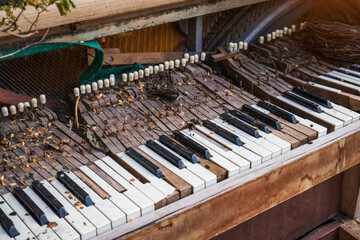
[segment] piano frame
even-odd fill
[[[110,239],[119,238],[142,239],[209,239],[262,213],[306,191],[315,186],[344,172],[340,209],[344,213],[351,217],[355,217],[359,207],[360,197],[359,192],[360,182],[355,180],[360,177],[360,122],[356,122],[337,131],[331,133],[306,145],[300,147],[242,173],[233,178],[227,179],[209,188],[171,204],[102,235],[95,239]]]

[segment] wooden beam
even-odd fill
[[[219,53],[211,56],[211,59],[214,61],[212,62],[217,62],[225,60],[232,58],[236,58],[237,56],[241,55],[241,51],[243,50],[235,50],[237,51],[233,51],[229,53],[227,52],[223,53]]]
[[[203,25],[203,21],[202,16],[198,16],[198,17],[191,18],[187,20],[187,25],[188,23],[187,30],[188,28],[187,45],[187,50],[190,51],[197,52],[201,52],[202,50],[202,39]]]
[[[180,59],[184,56],[182,52],[155,52],[133,53],[121,53],[118,48],[104,48],[104,60],[103,65],[131,65],[136,62],[142,64],[147,64],[160,63],[171,60]],[[92,49],[88,49],[88,60],[89,64],[91,64],[95,55],[94,50]]]
[[[9,48],[13,46],[22,45],[30,41],[35,41],[40,39],[47,28],[51,29],[45,42],[73,42],[86,41],[134,30],[195,17],[252,4],[267,1],[265,0],[185,0],[169,0],[171,1],[163,0],[136,0],[132,1],[104,0],[77,0],[77,7],[72,13],[65,17],[60,17],[56,9],[51,8],[49,12],[43,13],[38,25],[41,34],[27,39],[21,39],[0,33],[0,49]],[[29,19],[32,19],[34,14],[29,11],[25,16]],[[76,32],[73,31],[69,24],[76,24]]]
[[[359,209],[360,201],[360,164],[357,164],[359,165],[353,167],[345,172],[344,175],[342,189],[342,196],[340,208],[341,212],[349,217],[356,220]]]
[[[262,164],[242,173],[237,176],[223,181],[212,187],[183,199],[134,221],[102,235],[100,239],[112,239],[120,236],[139,239],[170,239],[174,238],[181,239],[208,239],[261,213],[307,190],[360,163],[360,122],[356,122],[337,131],[316,140],[311,144],[305,145],[279,157]]]

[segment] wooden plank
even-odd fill
[[[126,235],[130,238],[145,239],[164,239],[176,236],[177,239],[207,239],[245,221],[310,188],[360,163],[360,123],[357,122],[325,136],[321,139],[314,140],[312,144],[303,146],[241,174],[237,177],[218,183],[216,187],[206,189],[200,194],[195,194],[177,202],[176,206],[172,205],[158,210],[154,215],[150,214],[134,223],[127,224],[126,228],[122,227],[103,235],[100,239],[109,239],[132,232],[132,235]],[[251,202],[251,204],[234,204],[235,199],[239,202]],[[140,232],[134,232],[146,224],[150,224]],[[263,192],[267,197],[260,197],[258,192]]]
[[[142,64],[148,64],[161,63],[165,61],[176,59],[181,59],[184,53],[180,52],[155,52],[133,53],[121,53],[119,48],[104,48],[104,60],[103,65],[131,65],[136,62]],[[90,65],[94,59],[95,53],[94,49],[88,49],[88,64]]]
[[[339,234],[338,239],[341,240],[356,240],[360,239],[360,224],[352,220],[346,220],[341,226],[339,230]]]
[[[357,164],[359,165],[353,167],[345,172],[344,174],[342,190],[342,196],[340,208],[341,212],[346,215],[353,219],[356,219],[359,210],[360,202],[360,164]]]

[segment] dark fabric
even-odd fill
[[[329,21],[335,21],[344,23],[352,25],[360,25],[360,0],[315,0],[315,6],[311,14],[314,17]]]

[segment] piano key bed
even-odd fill
[[[170,70],[166,63],[163,70],[152,74],[149,68],[145,70],[143,78],[126,81],[111,76],[109,80],[92,87],[81,87],[72,97],[74,104],[79,97],[78,108],[79,118],[85,134],[76,133],[57,119],[56,114],[41,106],[27,109],[36,119],[24,120],[26,115],[4,119],[2,123],[4,134],[2,145],[2,167],[0,207],[0,239],[108,239],[128,233],[194,204],[216,195],[217,188],[227,189],[227,185],[237,184],[261,176],[274,165],[281,165],[288,160],[305,154],[303,148],[310,152],[321,145],[322,138],[328,142],[337,140],[339,130],[347,134],[359,128],[359,114],[332,102],[325,106],[320,100],[295,90],[290,93],[291,97],[282,96],[281,100],[311,114],[312,120],[266,101],[259,99],[212,73],[212,69],[201,62],[190,62],[177,66],[174,60],[174,66]],[[179,94],[173,99],[166,97],[153,97],[146,95],[151,83],[171,86]],[[327,121],[327,126],[320,125],[321,121]],[[334,133],[328,134],[332,129]]]

